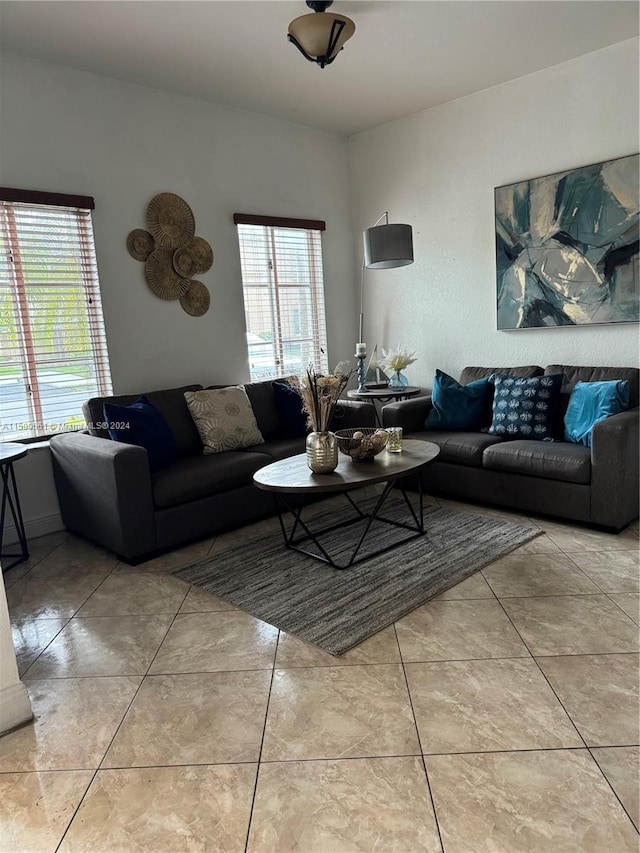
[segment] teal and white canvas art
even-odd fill
[[[637,154],[495,188],[497,292],[497,326],[499,330],[632,322],[640,320],[639,276],[639,156]]]

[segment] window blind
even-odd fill
[[[0,191],[0,440],[35,438],[84,426],[82,403],[92,396],[110,394],[112,390],[100,295],[91,216],[92,199],[71,198],[71,205],[64,204],[65,196],[55,195],[56,205],[13,200],[20,191]]]
[[[327,372],[325,311],[321,235],[320,228],[246,223],[240,215],[236,215],[239,239],[249,362],[251,379],[256,380],[300,374],[311,364],[319,371]],[[324,227],[324,223],[304,223],[309,224]]]

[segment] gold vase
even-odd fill
[[[335,435],[331,431],[325,432],[313,432],[309,433],[306,439],[306,450],[307,464],[313,473],[320,474],[327,474],[333,472],[338,464],[338,443]]]

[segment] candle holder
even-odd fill
[[[367,390],[365,383],[366,375],[366,368],[365,366],[366,354],[360,354],[356,353],[355,356],[358,362],[357,366],[358,388],[358,393],[366,392]]]

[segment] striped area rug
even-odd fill
[[[425,514],[425,535],[348,569],[336,570],[297,552],[285,549],[279,527],[266,535],[252,534],[248,527],[245,535],[235,535],[233,545],[213,555],[174,572],[176,576],[222,598],[254,616],[334,655],[340,655],[492,562],[539,535],[540,529],[495,518],[446,509],[434,509]],[[351,544],[358,535],[358,524],[323,536],[323,545],[332,553]],[[371,527],[369,542],[377,548],[404,531],[379,523]],[[330,525],[337,520],[335,510],[315,515],[314,530]],[[389,517],[404,517],[404,507],[398,502],[384,512]]]

